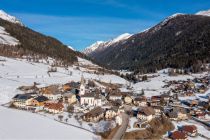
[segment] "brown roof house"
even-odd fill
[[[152,107],[155,111],[155,115],[161,115],[162,110],[163,112],[163,107],[159,106],[152,106]]]
[[[57,85],[52,85],[47,87],[41,88],[41,89],[40,93],[44,96],[48,98],[49,99],[54,100],[58,100],[62,98],[61,91],[60,92],[60,87]]]
[[[70,93],[66,93],[64,94],[63,95],[63,102],[66,104],[72,104],[77,102],[77,99],[75,94]]]
[[[99,120],[104,118],[104,111],[101,107],[97,107],[93,109],[83,115],[82,118],[84,121],[91,122],[98,122]]]
[[[197,132],[197,127],[194,125],[185,125],[181,127],[181,131],[188,135],[188,136],[192,136],[193,137],[197,136],[198,130]]]
[[[149,107],[144,107],[140,108],[138,113],[137,116],[138,119],[143,120],[150,121],[154,118],[155,114],[155,110],[153,108]]]
[[[61,103],[46,103],[44,106],[44,110],[48,111],[49,112],[54,114],[61,113],[63,112],[64,108],[63,104]]]
[[[118,115],[119,113],[120,115],[119,108],[117,107],[113,107],[111,108],[106,110],[105,115],[106,120],[107,119],[111,119]]]
[[[176,131],[172,132],[170,135],[169,133],[169,138],[171,138],[173,140],[187,140],[187,135],[183,132],[179,131]]]
[[[137,106],[147,106],[147,101],[146,97],[142,96],[143,97],[138,97],[134,99],[134,104]]]

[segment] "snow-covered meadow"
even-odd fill
[[[79,69],[75,68],[78,66],[72,66],[67,69],[61,67],[57,68],[57,72],[48,74],[48,69],[50,66],[46,63],[39,63],[29,62],[24,59],[16,59],[12,58],[0,57],[0,103],[1,105],[9,102],[13,96],[21,91],[16,90],[20,86],[26,85],[31,85],[35,82],[41,84],[38,86],[46,86],[52,84],[63,84],[72,80],[76,81],[80,81],[82,75],[87,79],[93,79],[100,80],[106,82],[110,82],[122,84],[126,83],[126,81],[118,76],[106,74],[104,75],[98,75],[91,73],[86,72],[82,65],[88,65],[96,66],[89,61],[79,58],[79,68]],[[52,119],[43,116],[38,114],[33,114],[28,112],[16,110],[9,109],[4,107],[0,107],[0,115],[1,113],[0,122],[0,139],[73,139],[77,140],[86,139],[98,139],[98,136],[86,131],[67,125],[57,122]],[[68,74],[71,70],[72,74]]]

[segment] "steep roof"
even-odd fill
[[[172,132],[172,134],[170,136],[170,138],[175,139],[186,139],[187,137],[188,136],[184,133],[180,131],[176,131]]]
[[[196,130],[197,132],[197,127],[194,125],[184,125],[182,128],[182,130],[187,132],[194,133]]]
[[[92,110],[85,114],[84,115],[84,116],[89,117],[94,117],[99,115],[105,112],[104,111],[101,107],[97,107],[93,109]]]
[[[147,116],[152,115],[156,114],[155,113],[155,110],[153,108],[149,107],[142,107],[141,109],[140,107],[139,113]]]
[[[34,99],[37,100],[39,102],[43,102],[49,100],[47,97],[43,96],[39,96]]]
[[[33,97],[29,94],[18,94],[14,96],[13,99],[20,100],[27,100]]]
[[[45,108],[57,110],[62,110],[64,107],[62,103],[48,103],[44,105]]]

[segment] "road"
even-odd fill
[[[122,123],[120,127],[115,134],[112,139],[113,140],[120,140],[123,136],[124,135],[128,125],[129,121],[129,114],[128,116],[127,111],[131,110],[132,109],[128,106],[123,106],[125,107],[125,111],[126,112],[122,113]]]

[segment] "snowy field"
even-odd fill
[[[86,70],[81,71],[78,69],[76,69],[76,66],[70,67],[67,70],[63,68],[58,68],[57,72],[50,74],[50,77],[47,73],[49,65],[45,63],[34,63],[21,59],[13,59],[4,57],[0,57],[0,104],[4,104],[9,102],[13,96],[21,91],[16,90],[20,86],[26,85],[31,85],[35,82],[39,83],[39,86],[46,86],[52,84],[63,84],[72,80],[76,81],[80,81],[82,75],[87,79],[93,79],[100,80],[105,82],[109,82],[123,84],[127,82],[123,79],[114,75],[98,75],[84,72]],[[77,128],[62,124],[43,116],[22,111],[8,109],[0,106],[0,140],[5,139],[67,139],[72,139],[76,140],[87,139],[99,139],[91,133]],[[84,64],[95,65],[90,62],[86,60],[79,58],[79,66],[82,66]],[[73,75],[69,75],[69,71],[71,71]]]
[[[63,140],[71,139],[78,140],[83,140],[97,139],[97,137],[91,133],[66,125],[64,125],[60,123],[37,114],[34,114],[24,111],[15,110],[2,107],[0,107],[0,115],[1,113],[0,122],[0,140],[7,140],[7,139],[11,140],[16,139],[27,140],[31,139],[35,140],[37,139],[52,140],[56,139]]]

